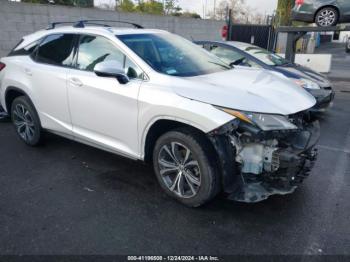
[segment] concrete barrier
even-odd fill
[[[331,70],[332,59],[332,55],[330,54],[297,54],[296,57],[296,63],[306,66],[318,72],[323,73],[329,73]]]
[[[316,71],[317,72],[324,73],[328,73],[331,71],[332,61],[332,55],[330,54],[296,54],[295,61],[296,63],[310,68]],[[279,54],[280,56],[285,57],[285,55],[283,54]]]

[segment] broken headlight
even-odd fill
[[[316,89],[321,89],[319,85],[316,83],[310,80],[306,79],[302,79],[304,78],[300,79],[292,79],[298,86],[302,87],[302,88],[315,90]]]
[[[264,131],[279,130],[284,130],[297,129],[299,128],[289,121],[287,117],[281,115],[267,114],[247,112],[242,111],[238,111],[231,109],[224,108],[220,107],[216,107],[219,109],[233,116],[234,116],[244,122],[254,125],[258,127],[262,130]]]

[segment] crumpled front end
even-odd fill
[[[317,150],[314,148],[320,136],[320,129],[318,121],[310,122],[308,113],[300,113],[289,117],[290,122],[297,126],[299,129],[287,130],[282,130],[264,131],[255,126],[246,123],[236,119],[222,127],[211,132],[209,136],[215,147],[218,153],[222,170],[224,191],[228,194],[229,199],[248,203],[258,202],[266,199],[270,196],[279,194],[282,195],[292,193],[297,187],[309,174],[315,163],[317,156]]]

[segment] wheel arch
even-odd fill
[[[23,90],[17,87],[13,86],[10,86],[6,88],[5,95],[4,95],[6,111],[9,113],[10,113],[11,107],[14,100],[18,97],[22,96],[26,96],[31,102],[33,105],[33,103],[29,95]]]
[[[152,161],[153,151],[155,144],[159,137],[168,132],[178,129],[184,128],[203,137],[211,144],[210,140],[207,137],[205,132],[199,128],[183,122],[177,120],[167,119],[159,119],[152,123],[147,130],[147,134],[145,136],[143,146],[143,156],[144,161],[148,163]],[[211,148],[215,151],[214,147]]]
[[[314,17],[314,21],[316,24],[316,17],[319,11],[325,8],[330,7],[335,9],[338,13],[337,23],[338,21],[339,23],[340,15],[341,15],[339,7],[335,5],[331,4],[327,4],[327,5],[322,6],[318,8],[315,12]]]

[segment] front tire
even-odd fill
[[[36,146],[40,144],[42,137],[42,130],[39,117],[34,107],[29,99],[25,96],[21,96],[16,98],[13,102],[11,108],[11,118],[15,128],[16,132],[22,141],[23,141],[28,145],[32,146]]]
[[[338,10],[332,7],[325,7],[318,11],[315,17],[315,23],[320,27],[327,27],[336,26],[338,22],[339,16]]]
[[[160,137],[156,143],[153,154],[153,161],[155,173],[162,188],[166,193],[188,207],[197,207],[202,205],[212,199],[218,193],[220,186],[220,181],[219,174],[210,144],[202,135],[196,132],[192,132],[187,129],[179,129],[167,133]]]

